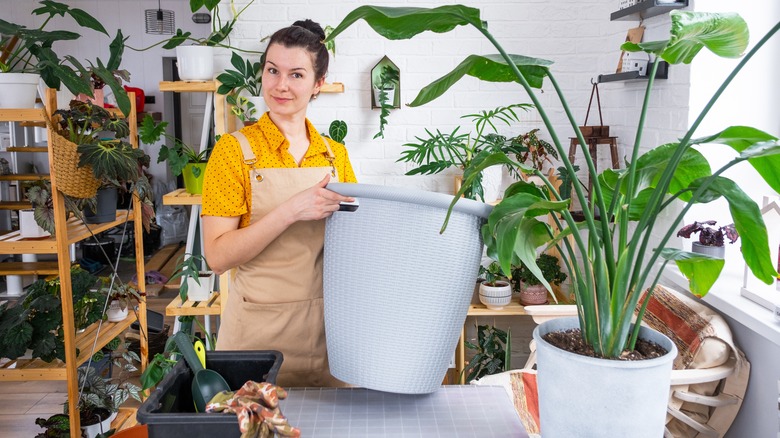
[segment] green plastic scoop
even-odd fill
[[[206,404],[218,393],[222,391],[230,391],[229,385],[220,374],[215,371],[206,369],[202,366],[188,335],[183,332],[177,332],[174,338],[176,345],[194,374],[191,388],[193,399],[195,404],[196,412],[205,412]]]

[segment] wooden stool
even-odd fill
[[[609,145],[611,154],[612,168],[616,169],[620,168],[617,146],[617,137],[584,137],[586,142],[596,170],[598,170],[598,166],[597,145]],[[571,163],[574,164],[575,160],[576,150],[579,141],[577,137],[570,137],[570,147],[568,157]],[[592,187],[592,182],[589,173],[589,179],[588,190],[591,191]]]

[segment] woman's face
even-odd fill
[[[262,90],[264,99],[271,113],[286,116],[291,116],[301,113],[305,116],[307,106],[312,96],[318,93],[324,79],[316,80],[311,54],[303,48],[294,47],[288,48],[278,44],[273,44],[267,48],[265,65],[262,77]]]

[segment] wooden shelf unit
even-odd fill
[[[185,191],[187,190],[182,188],[181,189],[177,189],[163,196],[163,205],[201,205],[202,201],[202,198],[200,194],[191,194]]]
[[[189,300],[182,302],[181,297],[178,296],[166,306],[166,316],[191,316],[214,315],[219,316],[221,313],[221,297],[219,292],[213,292],[208,301],[202,301],[198,302]]]
[[[61,293],[64,338],[65,362],[57,361],[47,363],[39,359],[17,360],[3,363],[0,367],[0,380],[63,380],[67,381],[68,401],[68,410],[70,414],[71,438],[79,438],[81,433],[77,404],[78,389],[77,368],[89,359],[92,347],[101,348],[126,329],[137,319],[133,311],[125,320],[118,323],[96,323],[77,335],[75,328],[71,277],[70,246],[93,235],[132,219],[136,236],[143,236],[141,220],[135,221],[134,216],[126,211],[118,211],[116,221],[104,224],[86,225],[73,218],[67,219],[64,196],[57,188],[56,174],[51,180],[55,228],[57,238],[27,239],[21,238],[18,231],[0,235],[0,254],[56,254]],[[46,89],[44,109],[0,109],[0,121],[26,122],[44,122],[57,107],[56,90]],[[143,299],[139,302],[137,314],[142,333],[147,333],[143,240],[139,238],[135,240],[137,287]],[[130,129],[129,141],[134,147],[138,148],[138,125],[134,93],[130,93],[131,111],[127,118]],[[148,361],[148,338],[142,335],[140,345],[141,369],[145,369]],[[33,267],[17,265],[17,274],[26,274]],[[133,211],[141,211],[140,201],[133,197]],[[53,162],[53,151],[46,147],[49,163]],[[48,129],[47,136],[48,144],[52,144],[51,133]],[[11,269],[15,266],[6,266],[2,269]],[[44,179],[41,174],[35,179]],[[19,180],[16,174],[14,179]]]

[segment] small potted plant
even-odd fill
[[[190,253],[185,253],[179,258],[174,272],[170,279],[182,278],[182,282],[180,289],[180,296],[183,302],[188,300],[193,301],[207,301],[213,290],[215,277],[214,271],[209,271],[204,257],[200,255],[194,255]]]
[[[390,110],[393,109],[396,96],[396,89],[399,83],[400,76],[398,71],[390,65],[383,65],[377,79],[373,85],[374,90],[374,100],[380,110],[380,122],[379,131],[375,134],[374,139],[380,137],[384,138],[384,128],[387,123],[387,118],[390,114]]]
[[[104,293],[109,301],[106,315],[108,322],[119,322],[124,320],[127,316],[129,312],[129,308],[133,306],[141,300],[141,296],[135,284],[131,283],[126,283],[116,284],[119,280],[115,279],[115,284],[112,284],[110,277],[101,277],[101,285],[100,292]]]
[[[519,299],[521,304],[526,305],[539,305],[548,303],[548,293],[547,289],[537,277],[524,263],[513,270],[513,274],[512,278],[515,283],[515,289],[520,291]],[[535,260],[539,268],[543,277],[551,284],[559,285],[566,280],[567,276],[561,269],[560,265],[557,258],[548,254],[543,253]]]
[[[500,310],[511,302],[512,290],[510,283],[506,278],[497,262],[493,261],[486,267],[480,265],[480,275],[485,279],[480,283],[479,290],[479,297],[481,302],[490,309],[495,310]]]
[[[699,240],[692,242],[692,252],[708,255],[717,258],[724,258],[725,254],[725,239],[727,238],[730,244],[734,243],[738,240],[739,236],[734,223],[720,227],[715,227],[716,223],[715,219],[701,222],[696,221],[683,227],[678,232],[676,236],[686,238],[691,238],[692,234],[699,233]]]
[[[484,376],[510,370],[511,368],[511,330],[504,331],[493,326],[489,325],[477,325],[477,345],[467,341],[464,343],[466,347],[477,352],[462,371],[467,374],[465,379],[466,383]]]
[[[244,59],[238,53],[232,52],[231,63],[235,70],[229,69],[218,75],[216,79],[220,84],[217,90],[217,94],[227,95],[226,101],[232,106],[231,111],[243,122],[257,122],[256,111],[263,105],[262,90],[262,66],[260,62],[254,62]]]
[[[186,190],[190,194],[201,194],[206,165],[210,152],[209,148],[197,153],[193,148],[165,132],[168,122],[155,123],[152,117],[147,114],[141,123],[139,134],[142,144],[152,144],[164,137],[172,142],[172,146],[162,145],[157,159],[157,163],[167,162],[174,176],[183,175]]]

